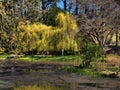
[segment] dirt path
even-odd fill
[[[74,74],[70,74],[57,69],[58,68],[63,67],[66,65],[53,64],[49,64],[33,63],[28,63],[30,64],[24,63],[25,64],[21,63],[21,64],[17,62],[17,64],[13,63],[6,64],[7,69],[10,69],[7,67],[14,67],[14,71],[11,72],[11,68],[9,72],[0,73],[0,80],[8,81],[9,82],[14,84],[14,86],[27,85],[32,85],[36,84],[40,85],[46,82],[51,84],[55,86],[62,86],[66,87],[66,90],[120,90],[120,79],[104,78],[93,78],[85,76],[78,75]],[[19,66],[20,70],[21,69],[23,70],[17,71],[15,70],[15,66]],[[3,65],[1,65],[2,70],[3,69]],[[4,67],[5,69],[5,64]]]

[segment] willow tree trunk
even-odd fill
[[[64,49],[62,49],[62,56],[64,56]]]

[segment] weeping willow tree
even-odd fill
[[[38,30],[36,33],[37,33],[39,37],[39,41],[37,43],[37,47],[38,51],[49,51],[51,46],[49,44],[52,40],[51,39],[53,32],[52,32],[54,29],[54,27],[45,25],[43,24],[39,24],[37,25],[39,29]]]
[[[57,45],[57,49],[62,51],[62,55],[64,55],[64,51],[67,50],[78,51],[78,45],[75,39],[75,36],[78,32],[78,28],[76,22],[73,18],[72,15],[66,12],[67,13],[59,13],[57,16],[56,20],[58,21],[59,25],[58,27],[61,29],[61,34],[59,43]]]
[[[29,23],[31,22],[27,21],[25,22],[20,22],[19,25],[18,30],[19,28],[19,40],[21,48],[22,53],[23,52],[26,52],[34,50],[36,48],[36,44],[39,39],[38,35],[37,35],[35,26],[33,23],[33,25]]]
[[[54,29],[54,27],[48,26],[40,23],[36,23],[32,24],[29,22],[21,22],[19,26],[20,36],[20,40],[19,38],[22,48],[23,52],[25,52],[34,51],[34,50],[39,52],[42,51],[49,51],[50,46],[49,45],[50,41],[53,41],[51,40],[50,40],[52,35],[52,31],[50,30]]]
[[[61,51],[62,53],[62,55],[64,55],[64,51],[66,51],[70,50],[76,52],[74,51],[78,51],[78,45],[75,39],[75,35],[77,34],[78,30],[78,28],[76,22],[69,13],[59,13],[56,19],[59,24],[59,26],[57,27],[48,26],[44,24],[40,23],[34,23],[32,24],[28,21],[19,23],[19,27],[18,28],[20,33],[19,34],[20,45],[21,47],[22,52],[37,51],[37,52],[52,51]]]

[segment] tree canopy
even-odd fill
[[[63,55],[67,52],[69,51],[74,53],[79,52],[80,49],[83,44],[83,47],[85,43],[94,43],[100,46],[105,51],[107,51],[106,46],[106,45],[111,44],[116,44],[117,47],[119,44],[120,15],[120,6],[116,0],[62,0],[1,0],[0,3],[0,53],[10,53],[12,52],[20,54],[24,53],[26,54],[35,53],[33,54],[38,54],[42,52],[58,52],[62,54]],[[62,4],[62,7],[59,5]]]

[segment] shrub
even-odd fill
[[[104,55],[105,57],[103,49],[98,45],[97,45],[93,43],[90,43],[85,45],[81,48],[81,52],[83,61],[83,65],[81,66],[85,66],[83,67],[88,66],[89,66],[91,61],[96,60],[104,60]]]

